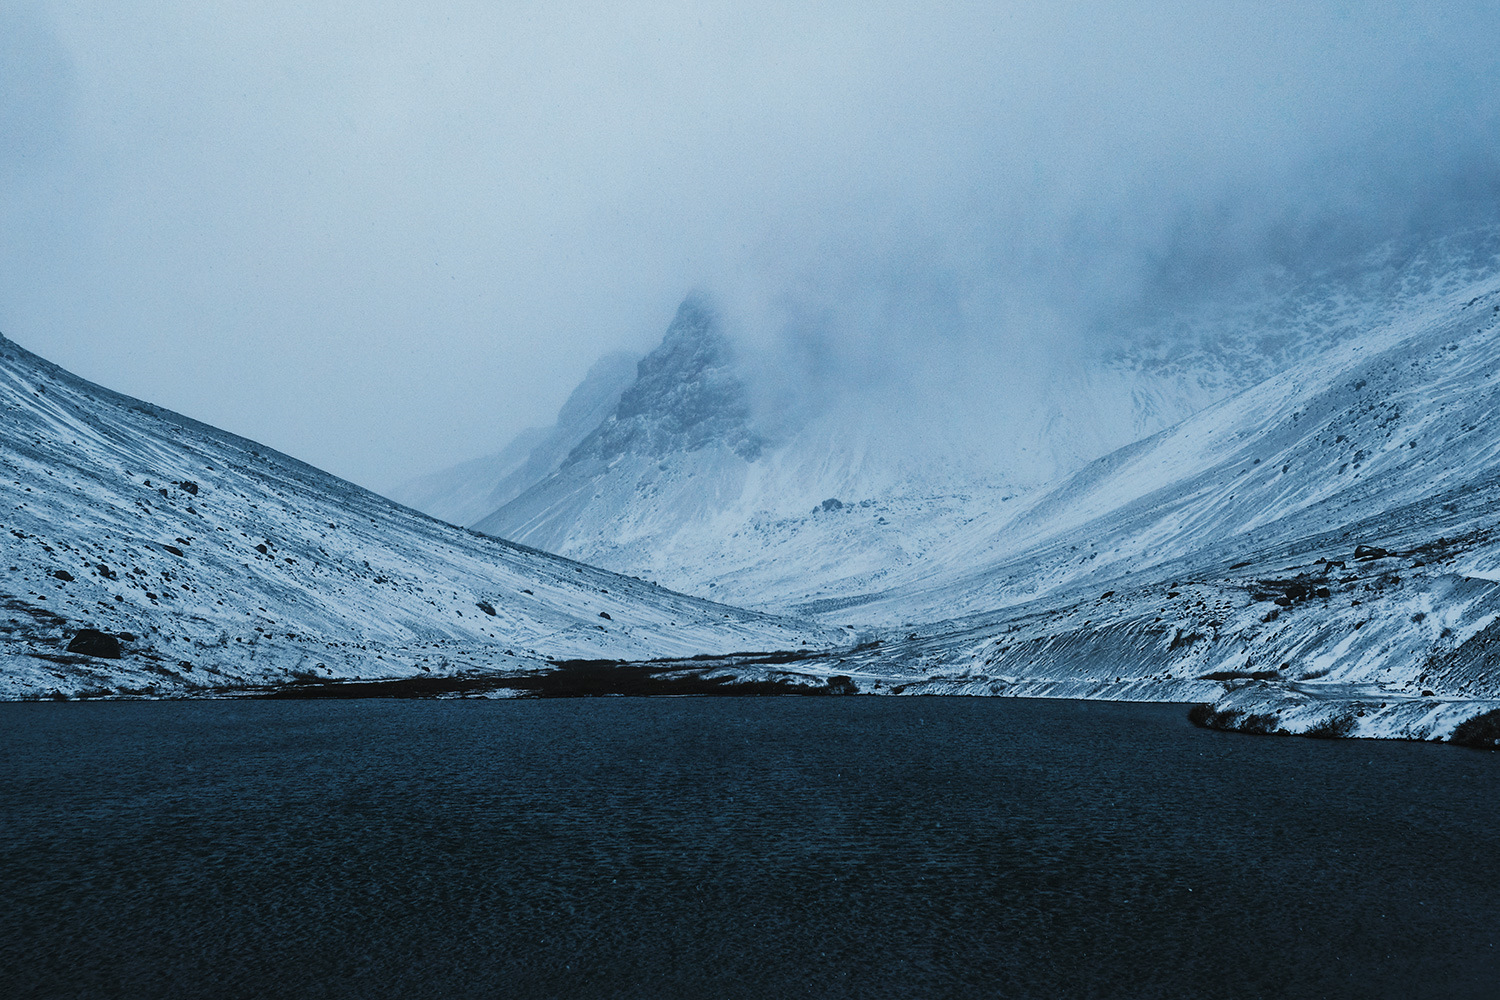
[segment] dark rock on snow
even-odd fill
[[[119,640],[116,636],[90,628],[79,629],[67,647],[66,651],[100,658],[117,659],[121,658],[121,649]]]

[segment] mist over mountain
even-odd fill
[[[701,594],[760,608],[788,610],[887,588],[983,522],[1023,505],[1026,498],[1095,461],[1342,344],[1359,340],[1495,273],[1500,227],[1472,227],[1422,241],[1391,241],[1311,272],[1270,271],[1173,310],[1142,308],[1115,318],[1112,330],[1034,383],[1024,365],[1004,374],[943,354],[863,375],[826,371],[797,374],[795,360],[728,341],[736,325],[722,306],[700,292],[690,296],[618,405],[564,462],[491,512],[467,523],[482,531]]]
[[[15,695],[197,691],[294,680],[561,670],[561,658],[707,657],[691,669],[754,684],[799,671],[818,689],[1203,699],[1240,728],[1445,738],[1493,697],[1492,382],[1500,244],[1500,24],[1492,4],[1285,6],[1091,1],[1062,8],[780,5],[776,10],[624,4],[536,9],[491,5],[207,13],[180,3],[89,12],[43,1],[0,11],[0,225],[0,326],[69,370],[4,346],[3,489],[14,543],[3,653]],[[123,638],[121,665],[69,648],[84,628]],[[338,475],[382,486],[440,521],[355,489]],[[752,662],[729,655],[751,638],[766,654]]]
[[[831,401],[883,412],[896,397],[911,409],[896,425],[947,436],[1033,407],[1033,387],[1066,375],[1141,312],[1176,312],[1268,274],[1301,279],[1383,243],[1495,220],[1500,138],[1493,3],[1287,5],[1085,2],[1066,6],[775,4],[768,8],[613,2],[534,9],[456,1],[420,11],[382,2],[360,11],[317,3],[272,15],[253,3],[221,22],[188,3],[94,10],[30,0],[0,11],[0,77],[8,83],[0,128],[0,328],[81,374],[251,436],[377,489],[487,453],[526,427],[546,425],[593,358],[654,347],[687,288],[712,291],[758,412],[798,416]],[[959,378],[961,406],[918,408]]]
[[[608,464],[624,456],[665,457],[673,453],[697,451],[711,443],[721,445],[751,463],[761,454],[763,443],[750,426],[751,413],[743,382],[732,366],[730,347],[720,331],[714,310],[702,295],[693,294],[682,302],[661,344],[638,363],[635,380],[622,392],[613,413],[570,452],[563,464],[564,468],[586,463]]]

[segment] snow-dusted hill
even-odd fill
[[[1500,509],[1500,279],[1492,273],[1232,397],[1155,436],[1110,454],[1005,512],[971,524],[885,592],[847,597],[807,608],[843,620],[888,623],[882,646],[839,659],[826,668],[890,686],[895,662],[908,665],[902,690],[1216,701],[1215,724],[1264,731],[1435,738],[1500,703]]]
[[[595,657],[621,659],[796,647],[831,640],[833,632],[697,600],[438,522],[252,442],[87,383],[0,337],[0,698],[117,693],[178,694],[301,678],[383,678],[534,667],[549,658]],[[82,628],[122,637],[119,660],[66,650]]]

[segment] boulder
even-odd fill
[[[79,629],[67,647],[66,651],[100,658],[115,659],[121,658],[120,641],[116,636],[90,628]]]

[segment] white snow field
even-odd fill
[[[825,410],[789,424],[779,414],[755,414],[734,354],[707,302],[691,296],[616,407],[568,456],[546,452],[547,473],[486,516],[461,522],[486,533],[742,606],[780,612],[885,589],[934,571],[934,556],[1026,506],[1022,501],[1093,462],[1329,350],[1419,318],[1493,271],[1500,233],[1479,231],[1398,250],[1392,245],[1293,284],[1268,275],[1261,284],[1156,315],[1129,317],[1099,343],[1116,345],[1053,373],[1036,406],[1010,411],[1002,424],[943,423],[942,410],[964,411],[968,401],[933,394],[915,431],[905,425],[912,412],[903,404]],[[1005,395],[1007,385],[949,387],[948,391]],[[443,475],[451,485],[474,473],[461,467]],[[467,490],[479,494],[491,484],[481,476]]]

